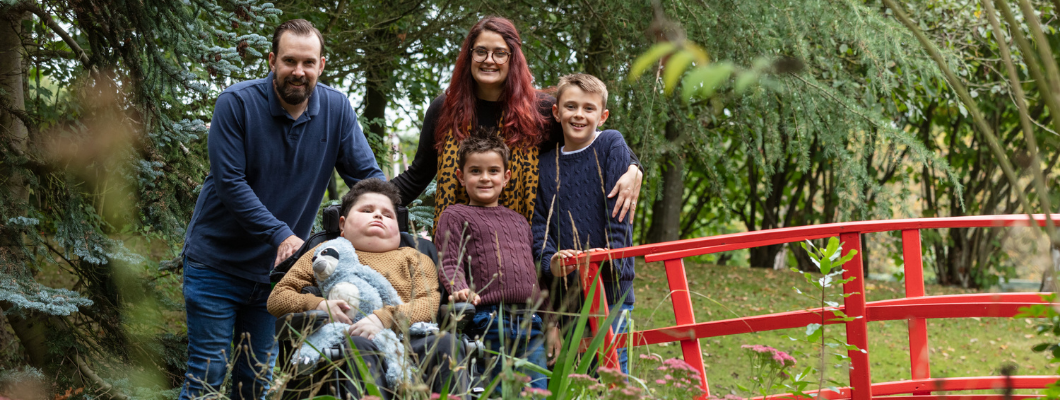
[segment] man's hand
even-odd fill
[[[480,298],[476,293],[472,293],[470,289],[464,289],[454,293],[449,296],[449,300],[451,303],[458,302],[468,302],[474,305],[478,305]]]
[[[641,170],[635,165],[631,165],[628,169],[626,173],[619,178],[614,187],[607,197],[612,198],[618,196],[615,207],[612,213],[612,217],[617,217],[619,222],[622,222],[628,211],[630,223],[634,217],[643,177]]]
[[[367,317],[363,318],[348,329],[348,333],[352,336],[360,336],[372,340],[377,333],[384,329],[382,324],[378,317],[374,314],[369,314]]]
[[[291,256],[303,245],[304,241],[296,236],[295,235],[291,235],[282,242],[279,247],[277,253],[277,257],[274,264],[275,267]]]
[[[353,321],[344,313],[351,308],[344,300],[324,300],[317,304],[316,310],[327,311],[334,321],[349,324]]]
[[[547,364],[550,368],[555,364],[562,349],[562,338],[558,327],[553,326],[546,331],[546,348]]]

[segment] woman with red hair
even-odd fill
[[[492,16],[481,19],[473,26],[462,45],[448,90],[432,102],[426,113],[415,158],[407,170],[391,180],[400,190],[403,203],[408,204],[420,195],[437,175],[437,188],[435,194],[435,226],[445,208],[453,204],[466,204],[469,199],[454,174],[457,168],[456,155],[460,143],[475,129],[496,129],[511,149],[511,179],[500,197],[500,204],[523,215],[529,220],[532,214],[538,186],[538,155],[563,143],[562,129],[552,116],[553,97],[533,88],[533,78],[521,48],[521,37],[512,22],[504,18]],[[642,177],[637,160],[633,157],[629,170],[618,182],[608,197],[618,196],[613,215],[633,217]]]

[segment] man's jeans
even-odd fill
[[[188,351],[188,369],[179,399],[183,400],[219,393],[228,371],[232,372],[228,396],[232,400],[245,400],[260,399],[268,389],[276,356],[274,331],[276,319],[265,308],[271,289],[270,284],[254,282],[223,273],[185,256],[183,291],[185,299],[189,342]]]
[[[503,328],[506,345],[504,350],[505,354],[524,359],[547,370],[547,360],[545,356],[545,337],[541,328],[542,320],[536,313],[527,318],[528,314],[522,313],[511,315],[505,310],[504,320],[499,320],[498,305],[477,306],[477,312],[471,322],[471,329],[468,333],[472,335],[481,337],[485,345],[492,351],[500,352],[500,333]],[[547,389],[548,385],[548,379],[544,374],[527,369],[522,368],[516,370],[531,378],[530,386],[534,388]],[[478,370],[479,376],[488,384],[501,371],[501,363],[499,360],[490,371]]]

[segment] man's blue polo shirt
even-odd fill
[[[318,83],[308,101],[308,107],[296,121],[282,107],[272,84],[273,73],[266,78],[239,83],[228,88],[217,99],[208,139],[210,171],[203,184],[185,239],[185,255],[216,270],[266,284],[280,244],[289,236],[308,237],[332,172],[335,168],[350,187],[365,177],[386,179],[378,166],[349,101],[342,93]]]

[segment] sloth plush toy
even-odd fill
[[[402,300],[388,280],[370,267],[361,264],[353,246],[347,239],[340,237],[324,243],[316,249],[313,264],[313,269],[316,281],[326,300],[344,300],[351,308],[345,313],[355,323],[384,306],[402,304]],[[348,340],[346,332],[351,325],[339,322],[333,322],[323,326],[310,334],[292,359],[301,375],[310,372],[319,360],[321,351]],[[414,368],[406,361],[405,348],[393,330],[384,328],[372,340],[386,360],[387,366],[386,378],[391,387],[395,387],[397,383],[410,378]]]

